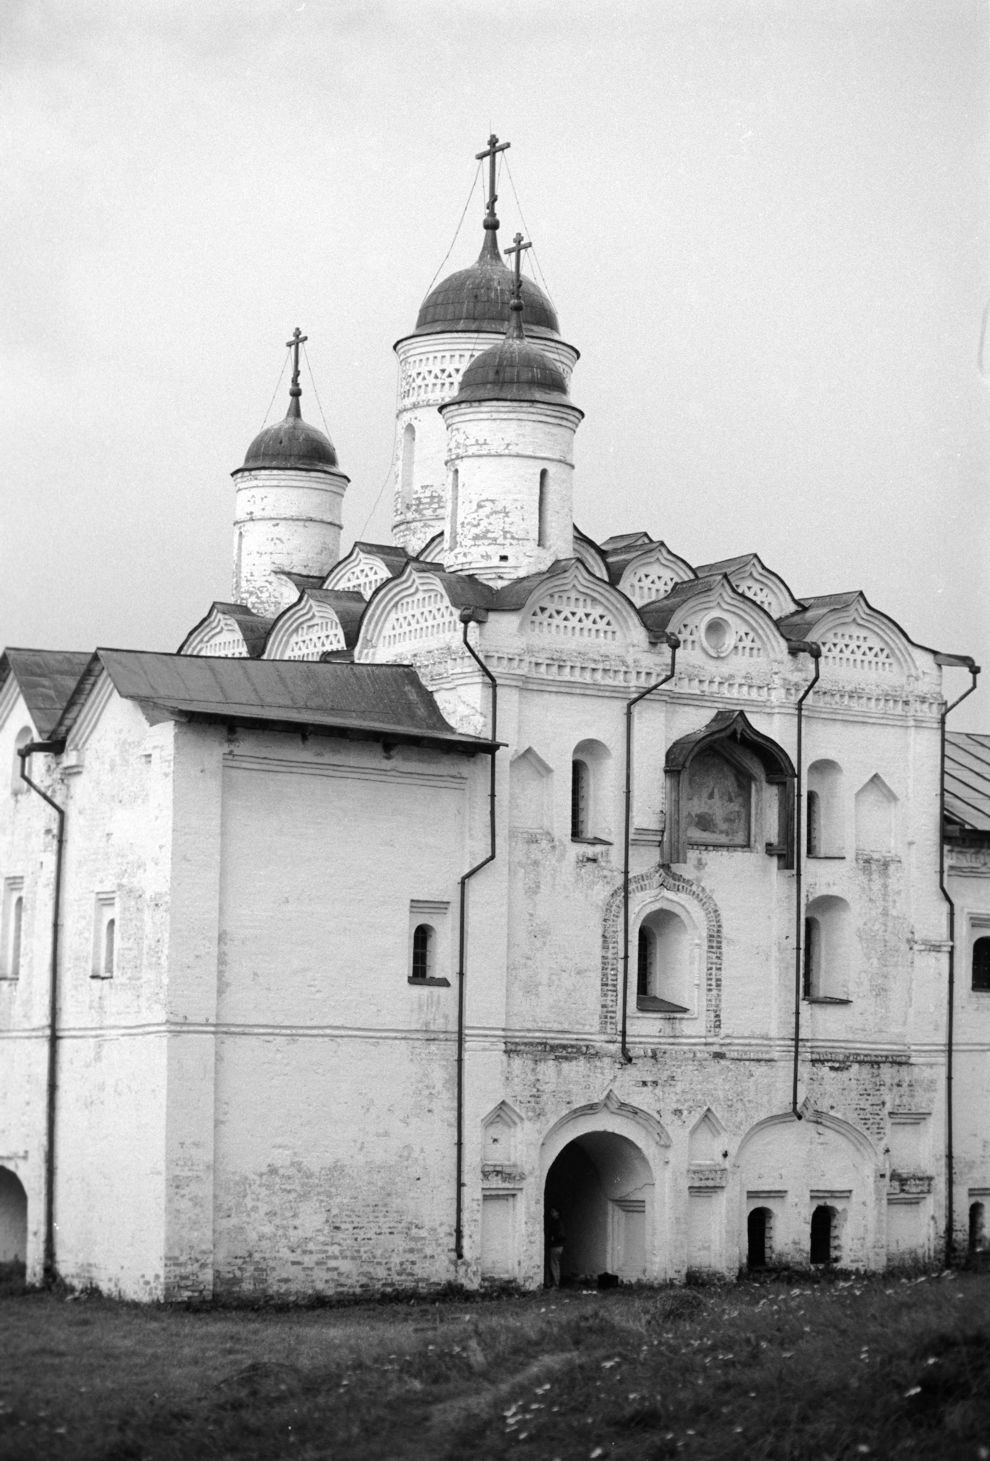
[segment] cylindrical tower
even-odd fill
[[[413,554],[443,530],[447,514],[446,431],[436,409],[456,395],[465,370],[478,355],[502,337],[508,322],[514,277],[499,251],[493,170],[484,228],[484,242],[476,263],[445,278],[429,292],[420,309],[415,331],[395,344],[399,373],[393,477],[393,539]],[[560,338],[556,313],[545,293],[527,277],[521,283],[528,331],[568,381],[579,352]],[[505,149],[493,137],[484,156],[494,161],[494,152]]]
[[[262,430],[250,445],[243,466],[231,473],[235,481],[235,506],[233,599],[261,615],[274,616],[295,599],[297,590],[280,575],[285,571],[324,577],[339,559],[343,499],[349,480],[339,469],[335,449],[327,436],[301,419],[298,356],[298,346],[303,339],[297,330],[291,345],[295,345],[295,364],[286,419]]]
[[[457,395],[439,409],[447,430],[447,509],[443,560],[447,569],[474,574],[495,585],[546,569],[556,559],[573,556],[573,441],[583,413],[569,401],[565,377],[556,362],[526,338],[522,323],[523,303],[518,294],[512,301],[510,323],[504,339],[478,356],[465,370]]]

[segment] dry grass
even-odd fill
[[[708,1289],[632,1290],[263,1311],[151,1308],[34,1293],[0,1295],[0,1455],[7,1461],[46,1458],[169,1461],[191,1458],[337,1458],[360,1461],[521,1457],[541,1461],[621,1457],[636,1461],[675,1457],[819,1461],[866,1456],[990,1460],[990,1276],[962,1274],[937,1278],[770,1282]]]

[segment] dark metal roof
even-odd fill
[[[710,588],[725,577],[721,574],[712,574],[703,578],[691,579],[675,584],[666,596],[638,608],[640,616],[650,633],[657,633],[666,630],[672,618],[685,602]]]
[[[24,699],[38,735],[47,739],[58,721],[64,707],[91,657],[88,652],[55,651],[7,648],[0,659],[0,687],[12,675]]]
[[[787,779],[795,777],[794,765],[785,750],[769,737],[756,729],[743,711],[726,711],[718,711],[705,725],[673,742],[668,748],[664,768],[669,771],[681,771],[697,753],[722,740],[732,740],[742,745],[758,757],[770,779],[781,778]]]
[[[352,650],[357,640],[363,615],[367,605],[364,596],[357,591],[343,590],[328,590],[320,588],[305,588],[301,597],[332,607],[339,621],[347,650]],[[280,613],[276,620],[272,621],[268,638],[275,627],[285,615],[291,613],[298,605],[298,600]]]
[[[325,434],[304,421],[301,416],[298,397],[298,390],[295,386],[290,393],[289,408],[285,419],[262,429],[251,443],[243,465],[233,475],[240,471],[263,469],[318,471],[337,470],[338,460],[333,444]]]
[[[557,363],[526,338],[521,318],[522,310],[517,299],[511,305],[512,313],[506,333],[502,340],[480,353],[466,368],[461,378],[458,391],[450,404],[473,401],[506,400],[555,404],[569,402],[565,378]]]
[[[797,640],[814,639],[814,628],[832,609],[849,607],[861,597],[860,591],[855,590],[841,593],[808,597],[799,601],[804,605],[801,609],[778,620],[778,626],[785,637]]]
[[[183,654],[184,646],[201,627],[205,624],[214,612],[219,612],[233,619],[237,624],[250,657],[257,658],[262,654],[268,634],[274,622],[273,618],[260,616],[243,604],[224,601],[214,601],[208,613],[190,629],[184,638],[178,652]]]
[[[482,249],[476,263],[447,277],[428,293],[418,313],[415,335],[452,332],[503,332],[509,319],[509,307],[513,291],[514,275],[502,259],[494,229],[486,231]],[[528,327],[535,336],[559,338],[558,320],[551,302],[535,282],[523,275],[521,285]]]
[[[966,831],[990,833],[990,734],[954,733],[946,734],[945,795],[945,809],[947,821]]]
[[[603,540],[600,546],[603,552],[609,557],[614,553],[629,548],[640,550],[654,541],[649,533],[644,531],[613,535]]]
[[[412,741],[438,748],[488,752],[492,742],[456,732],[441,714],[431,694],[409,666],[331,662],[250,660],[102,649],[95,654],[119,695],[174,718],[298,728],[368,738]]]

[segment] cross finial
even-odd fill
[[[476,155],[476,159],[480,161],[489,158],[489,182],[485,228],[498,228],[498,221],[495,215],[495,205],[497,201],[496,186],[496,155],[507,149],[511,144],[507,142],[500,143],[497,137],[494,133],[489,137],[486,149]]]
[[[300,370],[299,365],[299,348],[308,338],[296,327],[291,338],[286,344],[293,352],[293,372],[290,393],[289,416],[300,417],[299,397],[301,396],[301,389],[299,383]]]
[[[532,247],[532,242],[523,242],[523,235],[518,231],[514,237],[513,245],[505,249],[506,256],[513,256],[514,281],[513,286],[513,299],[521,299],[521,257],[523,251]]]

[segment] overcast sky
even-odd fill
[[[445,273],[472,262],[480,246],[483,201],[474,159],[492,129],[511,143],[498,201],[504,244],[519,227],[531,238],[566,338],[582,351],[571,394],[586,415],[577,437],[576,522],[594,537],[645,528],[694,563],[755,550],[799,595],[860,588],[922,644],[990,660],[988,457],[990,347],[981,373],[981,322],[990,290],[988,176],[988,22],[981,0],[515,0],[6,0],[0,13],[3,229],[0,238],[4,503],[0,568],[0,642],[77,649],[102,645],[173,649],[214,599],[230,596],[232,471],[266,416],[293,326],[304,328],[317,388],[349,487],[344,539],[387,537],[395,393],[394,340],[406,333],[469,205]],[[990,729],[990,688],[959,709],[956,727]],[[320,425],[312,384],[304,370],[303,415]],[[284,378],[272,414],[286,407]]]

